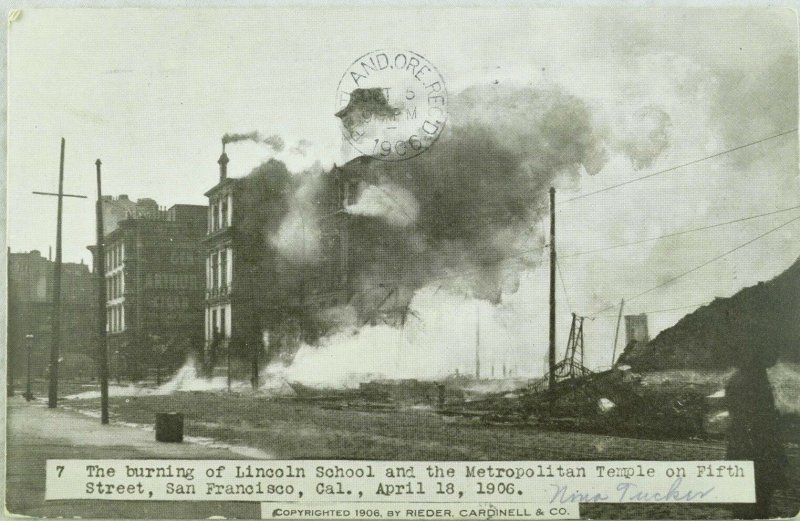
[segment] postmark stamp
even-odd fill
[[[344,73],[337,88],[336,116],[340,119],[343,136],[361,153],[385,161],[399,161],[415,157],[430,148],[441,134],[447,121],[448,97],[444,80],[436,67],[424,57],[415,52],[403,50],[376,50],[363,55],[352,63]]]

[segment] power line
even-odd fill
[[[608,247],[565,255],[560,255],[561,259],[574,257],[587,254],[656,240],[664,238],[717,227],[784,212],[800,208],[800,205],[797,206],[737,219],[730,221],[684,231],[671,233],[661,236]],[[454,279],[465,276],[479,274],[494,267],[502,262],[521,258],[529,254],[550,246],[545,244],[543,247],[537,248],[526,249],[512,255],[506,256],[490,262],[485,266],[438,276],[427,279],[425,283]],[[359,293],[362,294],[368,290],[382,288],[382,284],[371,285],[363,286]],[[557,261],[557,268],[561,277],[560,266]],[[610,308],[606,308],[597,313],[601,313]],[[596,316],[596,314],[592,314],[586,317]],[[440,284],[439,289],[443,288]]]
[[[708,260],[699,265],[665,281],[657,285],[630,297],[625,298],[626,302],[633,300],[671,283],[708,265],[740,249],[745,247],[762,238],[796,221],[800,220],[800,216],[797,216],[759,235],[754,238]],[[613,304],[596,312],[591,314],[591,316],[596,316],[616,306],[616,304]]]
[[[609,250],[653,241],[665,238],[677,236],[694,232],[706,230],[727,225],[762,217],[776,214],[793,210],[800,208],[800,205],[797,206],[745,217],[688,230],[670,233],[658,236],[615,245],[571,254],[561,255],[561,258],[570,258]]]
[[[738,146],[730,149],[724,150],[708,156],[662,170],[654,172],[650,174],[629,180],[568,199],[560,202],[566,203],[608,191],[623,186],[647,179],[685,167],[724,155],[739,150],[777,138],[798,131],[797,127],[789,130]]]
[[[707,305],[710,302],[703,302],[694,304],[662,309],[643,311],[637,312],[640,314],[653,314],[672,311],[679,310]],[[605,314],[601,314],[595,315],[595,318],[600,317],[617,317],[617,313],[607,313]]]

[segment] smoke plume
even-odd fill
[[[265,144],[271,148],[276,153],[283,151],[285,144],[283,138],[277,134],[266,137],[262,137],[259,132],[255,131],[247,133],[227,133],[223,136],[222,141],[223,145],[230,143],[242,141],[251,141],[257,143]]]
[[[381,218],[391,225],[398,226],[408,226],[415,223],[419,212],[419,205],[411,192],[394,184],[387,184],[378,186],[370,185],[363,190],[356,203],[345,208],[346,213]]]
[[[269,358],[315,344],[322,335],[339,334],[326,344],[330,348],[343,342],[347,333],[371,323],[375,338],[391,339],[385,328],[404,330],[411,301],[421,289],[485,301],[488,310],[518,288],[521,273],[539,266],[545,244],[540,222],[548,207],[548,190],[552,185],[574,184],[583,173],[598,174],[608,160],[609,151],[619,149],[606,127],[596,124],[592,109],[581,99],[554,89],[516,88],[494,85],[469,88],[450,100],[448,125],[434,146],[421,155],[401,162],[384,162],[363,156],[325,173],[321,168],[290,175],[282,163],[272,160],[247,177],[254,184],[247,203],[239,205],[250,216],[241,230],[264,243],[260,258],[240,259],[255,271],[271,272],[252,285],[254,321],[270,333]],[[658,154],[645,145],[631,145],[641,163]],[[329,297],[344,279],[349,288],[346,300]],[[651,131],[652,149],[665,146],[658,131]],[[343,264],[340,253],[346,240],[348,254]],[[667,124],[655,114],[656,130]],[[502,327],[492,335],[500,338]],[[439,367],[437,372],[454,369]]]
[[[606,162],[608,135],[594,125],[590,108],[580,99],[555,90],[487,86],[469,88],[451,100],[449,125],[435,145],[425,153],[406,161],[384,162],[360,157],[341,168],[349,175],[359,180],[359,199],[346,210],[352,215],[349,241],[358,255],[350,259],[351,278],[357,283],[357,296],[388,292],[380,288],[404,288],[407,298],[426,285],[433,284],[497,303],[504,289],[515,287],[519,272],[539,264],[543,242],[537,221],[547,208],[547,190],[562,178],[575,179],[582,171],[597,174]],[[332,193],[336,186],[323,182],[319,189]]]

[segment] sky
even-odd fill
[[[608,365],[618,302],[664,282],[663,287],[628,301],[626,313],[678,308],[650,316],[651,334],[658,333],[698,305],[778,275],[799,257],[800,222],[796,221],[672,283],[665,282],[799,215],[791,211],[678,237],[571,258],[571,254],[800,205],[797,132],[601,193],[567,200],[797,128],[797,18],[788,8],[672,9],[380,8],[294,8],[263,9],[149,10],[25,10],[9,28],[8,237],[11,251],[46,250],[54,244],[56,200],[30,191],[57,191],[60,137],[66,138],[65,192],[90,196],[64,202],[64,260],[91,262],[86,246],[94,242],[95,159],[102,159],[104,194],[153,198],[166,207],[177,203],[206,204],[203,193],[216,183],[222,134],[254,131],[282,137],[287,147],[275,156],[297,172],[318,162],[327,168],[356,155],[343,138],[336,112],[336,86],[353,60],[376,48],[410,49],[426,57],[440,71],[452,98],[472,87],[562,92],[580,98],[591,109],[592,123],[606,143],[607,158],[594,176],[584,170],[557,183],[558,241],[561,274],[559,282],[559,349],[563,349],[571,311],[586,315],[607,309],[587,323],[587,354],[591,366]],[[519,289],[504,296],[502,305],[484,308],[500,354],[516,349],[513,357],[537,371],[546,345],[547,264],[522,274]],[[460,308],[462,298],[424,290],[415,303],[451,325],[429,334],[467,344],[474,328]],[[228,145],[230,176],[241,177],[276,153],[268,147],[250,142]],[[466,369],[471,355],[464,350],[445,364]]]

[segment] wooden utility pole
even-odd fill
[[[477,380],[480,380],[480,317],[480,313],[478,304],[476,301],[476,320],[475,343],[475,375]]]
[[[48,408],[57,408],[59,351],[60,345],[61,293],[62,249],[62,221],[63,197],[87,198],[84,195],[63,194],[65,139],[61,138],[61,144],[58,194],[34,191],[33,193],[39,195],[58,196],[57,214],[56,256],[53,281],[54,281],[52,316],[52,339],[50,355],[49,372]]]
[[[624,299],[621,299],[617,323],[616,326],[614,342],[612,354],[611,365],[613,367],[615,362],[616,356],[616,352],[618,339],[619,331],[624,304]]]
[[[101,398],[101,424],[109,424],[108,399],[108,366],[106,322],[106,291],[105,268],[103,209],[101,177],[101,159],[96,159],[97,200],[96,205],[96,242],[95,271],[97,279],[98,300],[98,374],[100,382]]]
[[[551,187],[549,192],[550,196],[550,269],[549,314],[549,349],[548,353],[549,373],[548,389],[552,393],[555,388],[556,382],[555,368],[556,362],[556,300],[555,296],[556,276],[556,253],[555,230],[555,188]]]
[[[16,365],[15,363],[18,358],[19,345],[14,345],[14,349],[10,348],[9,342],[7,342],[7,396],[10,397],[14,396],[14,381]],[[10,303],[13,294],[12,289],[12,283],[13,279],[11,271],[11,252],[10,247],[7,247],[7,304]],[[15,330],[12,326],[15,322],[14,318],[9,316],[8,321],[7,339],[16,339]],[[6,311],[10,311],[8,307]]]

